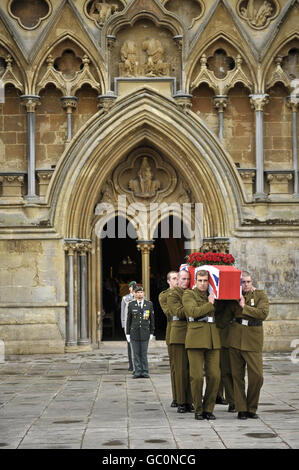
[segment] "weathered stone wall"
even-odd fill
[[[60,353],[64,351],[65,326],[65,289],[64,252],[60,241],[27,240],[12,240],[0,242],[0,256],[1,260],[0,271],[0,337],[4,340],[6,353],[10,354],[49,353]]]

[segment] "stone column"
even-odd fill
[[[68,301],[68,313],[66,335],[66,346],[76,346],[75,325],[75,309],[74,292],[75,288],[74,273],[74,257],[77,249],[77,245],[76,240],[65,240],[66,244],[64,248],[67,253],[68,261],[68,281],[67,285]]]
[[[88,336],[88,288],[87,290],[88,282],[87,259],[90,246],[89,241],[79,242],[78,246],[80,261],[80,337],[78,341],[78,345],[86,345],[90,343]]]
[[[145,296],[149,301],[150,299],[150,252],[154,247],[154,241],[152,240],[138,240],[137,243],[137,248],[140,252],[141,250],[142,260],[142,282],[145,292]]]
[[[74,96],[63,96],[61,99],[63,108],[66,110],[67,116],[67,143],[68,141],[69,143],[72,138],[72,113],[74,109],[76,109],[78,101],[78,98]]]
[[[37,95],[21,95],[22,104],[26,106],[27,114],[27,148],[28,170],[28,192],[25,198],[30,201],[40,200],[36,194],[35,169],[36,161],[35,152],[35,112],[36,106],[40,104],[40,97]]]
[[[178,47],[179,53],[179,68],[180,72],[179,83],[179,93],[182,93],[185,88],[185,79],[183,76],[184,70],[183,63],[183,59],[182,55],[183,51],[183,44],[182,46],[183,36],[181,35],[177,35],[173,37],[173,38],[176,43]],[[175,92],[177,91],[176,89]]]
[[[220,140],[223,140],[223,115],[224,111],[226,108],[228,100],[228,97],[225,95],[217,95],[213,97],[214,102],[214,106],[218,111],[218,116],[219,122],[218,129],[218,135]]]
[[[297,112],[299,104],[299,96],[294,96],[290,95],[292,96],[287,97],[287,105],[291,108],[292,112],[292,137],[293,145],[292,143],[293,151],[293,159],[294,181],[294,191],[293,196],[297,198],[299,197],[298,176],[298,142],[297,127],[298,129],[297,120]]]
[[[267,198],[267,195],[264,191],[264,159],[263,136],[263,110],[264,106],[268,103],[269,99],[269,95],[265,94],[253,94],[249,95],[251,104],[255,111],[255,133],[256,155],[256,190],[254,196],[256,200],[260,199],[262,200]]]

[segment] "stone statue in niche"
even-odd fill
[[[147,53],[147,61],[145,65],[145,76],[161,76],[167,74],[168,65],[163,60],[164,53],[164,49],[160,41],[156,39],[152,38],[150,39],[146,39],[142,44],[142,50]]]
[[[120,76],[138,76],[138,65],[137,46],[135,41],[130,40],[126,40],[123,45],[121,49],[121,59],[124,64],[120,64]]]
[[[140,197],[147,198],[155,196],[156,192],[160,187],[160,181],[156,179],[153,179],[153,175],[149,163],[148,165],[147,157],[143,157],[141,165],[136,178],[129,181],[129,189],[134,190],[134,195]]]
[[[89,12],[89,16],[96,20],[96,21],[101,27],[112,14],[118,11],[118,5],[116,4],[112,4],[106,3],[106,0],[104,0],[101,2],[94,0],[92,4]]]
[[[274,17],[277,10],[276,6],[273,2],[266,0],[261,1],[257,0],[248,0],[247,4],[246,6],[246,2],[241,2],[239,5],[239,13],[242,18],[247,20],[250,25],[256,28],[262,28],[266,26],[270,20]]]

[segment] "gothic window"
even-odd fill
[[[48,0],[11,0],[9,7],[9,12],[19,23],[23,28],[28,29],[33,29],[39,26],[40,22],[49,16],[51,12],[51,6]]]
[[[284,59],[282,64],[282,68],[284,71],[288,76],[290,80],[299,79],[299,49],[295,48],[292,48]]]
[[[213,56],[208,59],[207,64],[208,69],[214,72],[215,77],[221,79],[225,78],[229,70],[233,70],[235,66],[235,62],[233,58],[232,57],[228,57],[226,51],[222,49],[217,49],[219,50],[216,50]]]
[[[68,79],[72,78],[74,77],[76,72],[80,71],[83,67],[82,60],[78,57],[75,54],[72,50],[68,49],[63,52],[63,53],[60,57],[56,59],[54,63],[54,67],[57,71],[62,72],[63,76]]]

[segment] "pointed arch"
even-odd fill
[[[193,73],[197,65],[200,58],[205,52],[209,48],[210,48],[219,41],[219,42],[223,41],[222,46],[223,48],[225,43],[227,43],[233,47],[242,58],[248,67],[250,72],[252,81],[256,90],[257,86],[257,79],[255,71],[256,63],[249,48],[242,44],[238,43],[235,37],[224,32],[219,32],[217,35],[209,38],[203,43],[198,42],[196,46],[191,53],[188,59],[188,63],[186,69],[186,90],[190,90]]]
[[[110,173],[129,152],[146,141],[157,148],[178,171],[182,178],[188,183],[196,202],[202,202],[204,206],[204,236],[226,236],[240,223],[241,204],[246,198],[243,186],[232,159],[223,149],[219,141],[193,112],[182,113],[172,99],[167,99],[148,89],[143,89],[118,101],[107,115],[102,110],[88,121],[65,150],[57,166],[48,190],[48,202],[51,207],[50,217],[58,232],[68,238],[75,237],[88,238],[100,192]]]
[[[83,51],[83,53],[87,55],[94,66],[97,72],[101,87],[102,93],[105,93],[106,87],[106,74],[104,64],[102,60],[99,66],[99,58],[94,56],[94,54],[88,48],[87,44],[83,43],[79,38],[75,37],[71,32],[67,32],[56,38],[51,44],[46,47],[42,48],[39,54],[35,58],[34,62],[37,64],[34,75],[32,79],[32,92],[35,93],[37,85],[38,80],[40,75],[40,71],[45,62],[47,58],[56,47],[60,44],[67,40],[72,42]]]

